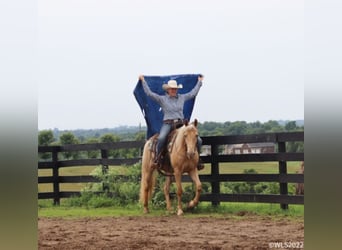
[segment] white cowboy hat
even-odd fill
[[[183,88],[182,84],[180,84],[178,85],[176,80],[169,80],[167,84],[163,84],[162,87],[165,91],[166,90],[170,88],[174,88],[178,89]]]

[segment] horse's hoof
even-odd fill
[[[150,213],[149,212],[149,209],[144,208],[144,209],[143,213],[146,214]]]
[[[191,200],[188,205],[188,208],[194,208],[196,205],[194,201],[192,200]]]
[[[180,216],[184,215],[183,214],[183,211],[180,209],[178,209],[177,215]]]

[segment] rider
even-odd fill
[[[145,80],[143,75],[139,75],[139,79],[142,83],[143,88],[147,96],[151,97],[154,100],[160,105],[164,113],[163,122],[158,138],[156,151],[156,155],[154,161],[154,165],[158,166],[160,163],[160,155],[166,143],[167,136],[177,123],[183,122],[184,117],[183,112],[184,105],[185,101],[195,98],[198,93],[200,88],[202,85],[203,76],[201,75],[198,76],[198,81],[194,88],[190,92],[183,94],[178,94],[178,89],[182,88],[182,85],[178,85],[176,80],[169,80],[167,84],[163,84],[162,88],[166,91],[166,95],[160,95],[155,93],[151,91],[148,85]],[[198,135],[197,146],[198,153],[199,155],[202,143],[202,139]],[[198,168],[199,170],[203,169],[204,165],[199,161]]]

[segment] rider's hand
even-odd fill
[[[198,77],[198,81],[203,81],[204,77],[201,73]]]
[[[142,75],[140,75],[139,78],[140,81],[144,81],[144,76]]]

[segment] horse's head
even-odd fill
[[[197,140],[198,134],[197,125],[198,123],[196,118],[193,123],[190,124],[186,123],[184,124],[183,131],[184,140],[186,148],[187,157],[189,158],[193,158],[197,150]]]

